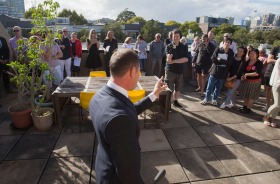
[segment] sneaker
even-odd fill
[[[178,108],[182,108],[184,107],[180,105],[177,100],[174,100],[173,105]]]
[[[225,102],[222,104],[221,104],[220,108],[223,109],[225,109],[226,106]]]
[[[218,104],[216,100],[212,100],[211,104],[215,106],[219,105]]]
[[[231,108],[232,108],[236,105],[231,103],[226,107]]]
[[[205,104],[210,103],[208,101],[204,99],[205,100],[201,101],[202,106],[203,105],[207,105]]]

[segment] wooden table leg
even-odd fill
[[[61,115],[60,106],[59,99],[56,95],[55,93],[53,96],[54,107],[55,123],[56,124],[57,124],[60,129],[62,128]]]

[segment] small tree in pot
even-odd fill
[[[37,8],[32,9],[32,22],[34,26],[30,33],[38,36],[32,36],[26,41],[21,39],[17,41],[18,47],[18,51],[22,51],[19,56],[19,61],[12,61],[9,65],[14,71],[14,76],[10,79],[15,82],[18,89],[18,104],[26,104],[24,105],[15,105],[16,107],[20,106],[24,109],[29,108],[33,116],[41,115],[45,115],[49,113],[43,112],[40,107],[40,103],[37,105],[34,104],[35,97],[39,94],[40,91],[44,91],[43,94],[42,101],[46,97],[51,99],[50,92],[50,84],[53,79],[52,72],[46,76],[44,71],[50,70],[48,63],[43,61],[44,52],[42,49],[42,44],[52,50],[53,42],[55,36],[50,29],[50,28],[45,25],[47,19],[48,20],[55,19],[56,15],[56,11],[59,6],[58,2],[54,2],[51,0],[46,0],[43,4],[39,4]],[[15,121],[12,117],[12,119],[16,128],[26,128],[31,125],[20,126],[16,125]],[[43,33],[47,35],[43,43],[40,37]],[[48,85],[46,86],[43,82],[44,77],[48,80]],[[17,109],[13,107],[8,110],[13,110]],[[49,58],[50,60],[53,58]]]

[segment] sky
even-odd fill
[[[242,19],[249,16],[259,16],[266,13],[273,13],[280,16],[280,0],[171,0],[119,0],[56,0],[60,5],[60,11],[65,8],[71,10],[75,10],[78,14],[82,14],[87,20],[96,20],[102,18],[107,18],[116,19],[118,14],[125,9],[128,8],[129,11],[133,11],[136,15],[142,17],[146,20],[154,19],[164,23],[170,20],[174,20],[181,23],[188,21],[195,21],[197,17],[203,16],[216,17],[235,17],[235,24],[240,24]],[[27,10],[35,4],[41,3],[45,0],[24,0],[25,4],[25,9]]]

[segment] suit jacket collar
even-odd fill
[[[103,91],[111,96],[112,96],[122,101],[128,105],[133,107],[133,109],[135,109],[134,106],[134,104],[125,96],[119,92],[114,89],[113,89],[106,85],[104,85],[102,89],[102,91]]]

